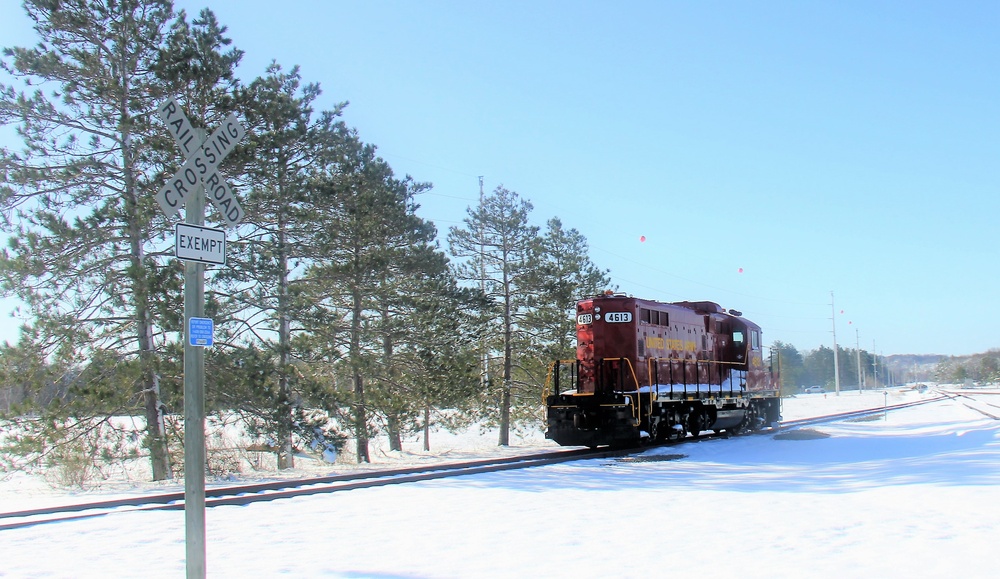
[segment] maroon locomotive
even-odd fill
[[[546,397],[548,412],[546,437],[562,445],[600,446],[631,446],[647,441],[659,442],[709,431],[735,433],[759,429],[780,421],[780,402],[777,377],[765,363],[760,328],[733,309],[727,312],[715,302],[686,302],[664,303],[615,294],[606,294],[577,302],[577,360],[556,362],[552,374],[552,394]]]

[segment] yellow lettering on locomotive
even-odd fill
[[[665,349],[665,341],[663,338],[654,336],[646,336],[645,339],[645,345],[647,349]]]
[[[693,341],[686,341],[684,344],[684,350],[688,352],[695,352],[697,348],[696,343]]]

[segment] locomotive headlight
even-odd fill
[[[596,314],[595,313],[594,318],[598,320],[601,319],[601,315],[600,314]]]
[[[600,312],[601,310],[602,309],[598,306],[597,305],[594,309],[594,312]]]

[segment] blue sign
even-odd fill
[[[193,317],[189,319],[188,335],[189,337],[189,342],[191,346],[212,346],[214,342],[214,321],[209,318],[199,318]]]

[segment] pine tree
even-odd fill
[[[177,279],[175,268],[164,261],[166,222],[156,214],[154,196],[162,170],[159,131],[153,112],[167,88],[155,72],[161,40],[172,13],[169,1],[141,0],[54,2],[28,0],[23,4],[42,41],[34,48],[6,48],[3,69],[34,92],[18,92],[11,86],[0,86],[0,123],[19,123],[18,132],[25,144],[23,152],[0,151],[0,172],[4,177],[0,198],[5,218],[2,228],[12,237],[0,260],[4,292],[18,297],[30,307],[34,318],[24,339],[31,339],[40,352],[58,351],[67,371],[83,364],[95,350],[115,351],[117,360],[136,364],[130,400],[141,404],[146,418],[146,446],[150,453],[154,480],[171,477],[160,394],[157,353],[170,329],[160,324],[153,313],[168,309],[161,302]]]
[[[312,105],[321,92],[318,83],[303,84],[297,66],[286,73],[274,62],[265,75],[253,81],[241,94],[239,108],[244,111],[249,126],[247,143],[236,153],[236,162],[244,164],[249,191],[243,204],[248,216],[239,242],[231,250],[226,271],[218,275],[228,292],[225,305],[227,320],[233,327],[233,342],[261,348],[275,357],[273,377],[276,381],[273,401],[275,413],[269,409],[257,415],[268,425],[263,429],[277,440],[279,468],[293,468],[293,438],[302,423],[296,419],[302,408],[301,394],[296,382],[300,373],[294,369],[293,337],[298,316],[294,292],[302,271],[312,260],[313,238],[329,216],[322,212],[328,210],[311,197],[317,172],[327,169],[334,170],[346,129],[338,119],[344,104],[314,116]],[[261,395],[270,395],[270,385],[265,385]]]
[[[339,173],[329,173],[319,185],[332,211],[322,230],[316,235],[316,263],[307,271],[308,283],[303,295],[309,303],[323,304],[310,327],[319,332],[324,330],[318,323],[338,311],[342,326],[336,341],[340,346],[352,397],[352,419],[358,462],[370,462],[369,447],[372,414],[380,404],[387,420],[399,422],[395,399],[388,394],[401,379],[401,365],[397,362],[408,297],[414,295],[414,280],[422,275],[433,275],[443,269],[443,258],[429,249],[435,234],[434,226],[416,216],[413,197],[428,186],[409,179],[397,179],[388,164],[376,155],[376,147],[363,143],[355,137],[342,162]],[[383,385],[382,396],[372,391]]]
[[[438,408],[465,404],[478,384],[478,373],[474,362],[476,345],[472,332],[477,306],[475,293],[458,289],[443,253],[431,245],[434,230],[421,220],[413,220],[416,227],[408,231],[401,229],[395,249],[396,256],[384,270],[375,299],[377,306],[373,329],[381,344],[381,353],[378,357],[368,398],[370,407],[384,417],[391,450],[402,450],[401,435],[422,425],[426,447],[428,443],[430,413]]]
[[[611,288],[607,270],[601,270],[594,265],[589,256],[589,248],[586,238],[575,229],[565,229],[560,219],[555,217],[548,221],[545,234],[540,238],[537,252],[538,260],[532,273],[531,282],[538,290],[527,320],[527,325],[531,328],[543,364],[547,365],[555,360],[575,358],[576,338],[575,302],[584,297],[594,295]]]
[[[412,295],[412,306],[407,316],[407,334],[409,341],[407,369],[401,386],[407,397],[407,409],[419,416],[418,424],[423,431],[423,448],[429,451],[432,417],[439,410],[455,410],[443,417],[446,424],[453,423],[457,426],[468,426],[465,418],[473,414],[466,409],[474,408],[480,386],[479,354],[476,337],[481,334],[476,313],[485,307],[479,290],[458,287],[449,269],[435,276],[420,280],[421,291]]]
[[[538,244],[538,227],[529,225],[528,218],[532,205],[501,185],[476,208],[468,208],[464,227],[451,227],[448,237],[451,254],[463,261],[456,266],[456,278],[485,287],[485,293],[491,304],[487,317],[489,324],[483,338],[486,343],[498,343],[501,350],[501,383],[495,393],[497,397],[496,413],[499,430],[499,446],[509,446],[509,432],[511,424],[511,400],[515,360],[515,341],[521,341],[522,322],[534,300],[538,288],[531,283]]]
[[[805,371],[803,356],[794,346],[777,340],[771,347],[772,352],[777,352],[777,367],[773,369],[779,373],[781,390],[783,394],[793,394],[799,391],[799,386],[805,386]]]

